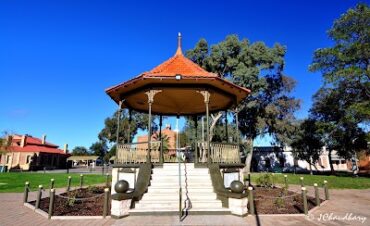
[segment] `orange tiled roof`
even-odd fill
[[[217,77],[217,75],[213,73],[208,72],[184,56],[181,52],[177,51],[175,55],[163,63],[154,68],[148,72],[145,72],[141,75],[146,76],[175,76],[179,74],[183,76],[194,76]]]
[[[181,36],[179,33],[178,46],[177,50],[174,56],[147,72],[142,73],[141,76],[158,76],[163,77],[180,75],[184,76],[207,77],[217,77],[217,74],[211,73],[205,70],[182,54],[181,43]]]

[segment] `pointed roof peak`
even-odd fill
[[[217,77],[217,75],[213,73],[208,72],[182,54],[182,36],[180,32],[178,34],[178,43],[177,50],[174,56],[147,72],[142,73],[141,75],[148,76],[161,76],[170,77],[178,75],[186,76],[203,77]]]
[[[179,55],[183,55],[182,52],[182,37],[180,32],[178,32],[178,42],[177,49],[175,55],[175,56]]]

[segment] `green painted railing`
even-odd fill
[[[148,142],[136,142],[138,143],[118,144],[117,147],[115,163],[116,164],[121,164],[140,163],[144,163],[147,161],[148,149]],[[150,155],[152,164],[153,163],[159,163],[160,161],[160,147],[161,142],[159,141],[152,141],[150,147],[151,145]]]
[[[239,145],[238,144],[228,143],[221,143],[211,142],[210,145],[210,154],[211,162],[214,163],[239,163],[241,162]],[[196,146],[196,150],[197,152],[195,156],[199,157],[198,158],[198,162],[203,163],[201,162],[206,163],[208,159],[207,144],[207,142],[198,142]]]

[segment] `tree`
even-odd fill
[[[334,46],[316,50],[314,54],[313,62],[310,66],[310,70],[314,72],[319,71],[323,74],[324,80],[324,85],[314,96],[314,103],[310,113],[318,120],[323,134],[323,139],[329,151],[329,159],[332,173],[334,173],[331,158],[331,154],[332,150],[337,150],[338,155],[347,159],[352,157],[354,153],[362,149],[366,149],[366,143],[370,140],[367,132],[363,129],[369,124],[370,114],[370,12],[369,7],[365,4],[358,4],[352,9],[350,9],[338,19],[334,23],[333,27],[329,30],[328,35],[334,42]]]
[[[0,139],[0,157],[1,155],[1,154],[6,152],[10,149],[9,148],[11,145],[12,140],[12,136],[7,132],[3,132],[2,138],[1,136]]]
[[[362,123],[368,123],[370,119],[370,9],[366,4],[361,3],[350,9],[338,19],[335,21],[333,26],[328,32],[329,37],[334,41],[335,46],[316,50],[314,54],[313,62],[310,66],[310,70],[314,72],[319,70],[323,75],[325,80],[325,84],[335,89],[340,86],[345,86],[346,89],[341,98],[353,102],[346,107],[346,112],[360,118]],[[345,93],[350,92],[350,97]]]
[[[105,153],[103,160],[105,161],[103,162],[109,162],[109,161],[111,157],[116,155],[116,145],[113,145],[107,153],[106,151],[106,155]]]
[[[72,155],[78,156],[89,155],[90,155],[90,154],[87,149],[88,148],[86,148],[82,146],[76,146],[72,151]]]
[[[169,149],[169,136],[165,135],[167,134],[162,134],[162,144],[160,145],[163,145],[162,148],[164,152],[167,152]],[[161,141],[159,135],[159,131],[158,131],[153,134],[152,139],[155,141]]]
[[[346,83],[341,83],[336,89],[330,88],[321,88],[314,96],[314,103],[310,111],[312,117],[316,119],[318,123],[318,127],[321,132],[323,141],[329,152],[329,161],[332,174],[334,171],[331,159],[331,154],[333,150],[337,151],[338,155],[347,159],[351,158],[355,152],[366,149],[369,138],[365,131],[360,126],[361,118],[356,114],[350,114],[347,109],[352,103],[352,98],[344,98],[342,93],[346,93]],[[349,97],[348,92],[346,97]]]
[[[148,124],[148,115],[142,114],[132,111],[132,119],[130,124],[129,121],[129,114],[127,109],[123,109],[121,115],[120,121],[119,138],[119,143],[127,143],[128,141],[133,139],[139,129],[146,129]],[[106,118],[104,123],[105,127],[101,131],[98,136],[99,140],[103,141],[107,143],[115,143],[117,140],[117,118],[118,110],[110,117]],[[152,131],[156,131],[157,126],[154,122],[155,117],[153,117],[153,121],[152,123],[153,127]],[[128,131],[130,127],[130,137],[128,137]]]
[[[108,150],[108,148],[105,142],[103,141],[98,141],[94,143],[90,146],[90,148],[89,149],[91,154],[98,156],[102,158],[104,157]]]
[[[310,170],[310,174],[312,174],[312,165],[316,163],[320,156],[322,148],[324,145],[322,141],[322,137],[316,121],[313,119],[306,119],[301,123],[299,127],[299,131],[294,135],[294,140],[291,144],[293,151],[297,153],[297,157],[306,161],[309,163]]]
[[[267,134],[273,135],[278,144],[283,145],[286,140],[294,130],[292,123],[294,120],[294,113],[299,107],[299,101],[289,95],[295,85],[295,81],[284,73],[286,48],[278,43],[271,48],[267,47],[263,42],[250,43],[247,39],[239,40],[238,36],[234,35],[228,35],[225,40],[209,48],[206,40],[202,39],[197,43],[195,47],[186,53],[189,58],[205,69],[233,82],[243,87],[249,88],[252,92],[250,96],[239,106],[239,128],[246,141],[249,151],[246,163],[246,171],[250,171],[250,167],[252,158],[253,144],[253,139],[260,135]],[[211,131],[216,125],[218,120],[222,118],[222,112],[212,116]]]

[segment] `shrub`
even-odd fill
[[[73,207],[76,202],[76,198],[77,194],[75,191],[72,191],[68,196],[68,198],[66,202],[66,206],[68,206]]]
[[[96,186],[90,186],[86,189],[90,192],[93,193],[101,193],[101,188],[100,188]]]
[[[272,188],[274,187],[274,183],[276,180],[275,176],[274,175],[270,173],[265,173],[267,174],[264,174],[257,178],[257,185],[263,187],[268,188]]]
[[[285,207],[285,202],[284,198],[280,197],[277,197],[275,201],[274,200],[274,204],[278,206],[278,208],[282,208]]]

